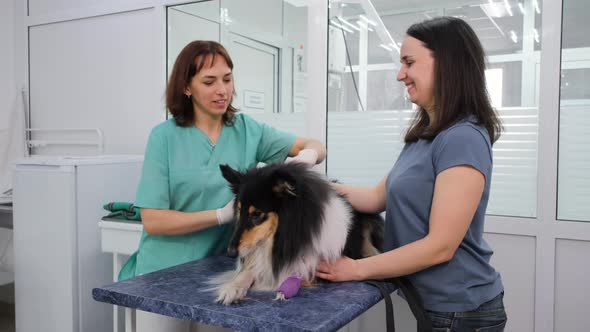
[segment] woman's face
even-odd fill
[[[421,41],[407,35],[402,45],[400,51],[400,58],[401,66],[397,76],[397,80],[402,82],[406,85],[411,101],[424,109],[429,113],[433,111],[434,105],[434,59],[430,50],[423,45]]]
[[[217,55],[212,62],[213,57],[209,55],[205,59],[205,64],[197,74],[193,76],[189,84],[185,89],[185,94],[191,97],[194,109],[197,114],[203,114],[215,117],[221,117],[226,111],[231,102],[232,96],[234,89],[232,71],[222,56]]]

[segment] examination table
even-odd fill
[[[335,331],[343,326],[383,299],[378,289],[364,282],[320,283],[316,287],[308,289],[302,288],[297,296],[282,302],[274,301],[275,292],[249,292],[245,300],[238,304],[227,306],[214,303],[214,293],[205,290],[211,287],[206,282],[217,274],[235,268],[235,260],[224,256],[215,256],[158,271],[93,289],[92,294],[95,300],[121,306],[232,329],[242,331]],[[390,291],[394,290],[394,286],[389,286]]]

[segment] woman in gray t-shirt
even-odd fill
[[[503,331],[507,319],[503,303],[503,287],[500,275],[489,263],[493,252],[483,238],[484,218],[489,196],[492,167],[492,145],[499,137],[502,127],[498,118],[490,103],[486,89],[484,51],[475,33],[465,21],[453,17],[440,17],[412,25],[408,30],[400,51],[401,66],[397,79],[405,84],[410,98],[419,108],[405,137],[405,145],[391,172],[374,187],[357,187],[335,183],[336,189],[347,197],[356,210],[371,213],[386,212],[384,254],[358,260],[345,257],[331,264],[326,262],[320,265],[316,276],[333,281],[373,279],[407,276],[417,290],[435,328],[446,328],[450,331],[470,331],[486,327],[486,331]]]

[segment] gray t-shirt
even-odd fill
[[[485,185],[482,197],[467,233],[450,261],[436,265],[408,276],[422,298],[425,308],[432,311],[453,312],[471,311],[504,291],[500,275],[489,263],[493,252],[483,237],[485,211],[488,203],[492,168],[492,148],[487,130],[476,124],[473,118],[468,118],[441,132],[432,140],[421,139],[416,142],[406,144],[387,178],[386,186],[387,194],[386,207],[385,250],[388,251],[423,238],[429,233],[429,219],[436,176],[443,171],[454,166],[465,165],[472,166],[485,176]]]

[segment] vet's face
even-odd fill
[[[224,114],[231,102],[234,89],[233,75],[231,69],[222,56],[212,56],[210,55],[205,58],[205,64],[201,70],[193,76],[189,84],[185,89],[185,94],[190,97],[193,102],[193,106],[197,114],[202,114],[210,116],[220,116]]]
[[[433,110],[435,101],[434,98],[434,73],[435,61],[431,50],[425,47],[421,41],[413,37],[407,36],[402,45],[400,51],[400,58],[401,66],[397,76],[397,80],[402,82],[406,85],[408,93],[412,102],[423,108],[429,112]]]
[[[245,201],[238,198],[235,230],[228,248],[228,255],[231,257],[244,257],[253,251],[257,246],[261,246],[273,237],[278,225],[278,215],[274,212],[265,212],[250,204]]]

